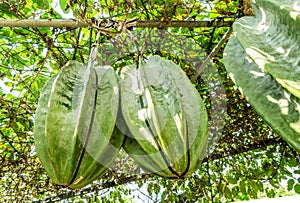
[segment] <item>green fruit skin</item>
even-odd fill
[[[83,187],[105,173],[110,163],[117,154],[123,142],[124,136],[114,130],[118,109],[119,101],[118,82],[113,69],[107,66],[103,67],[88,68],[84,65],[75,61],[71,61],[63,67],[61,71],[49,80],[44,87],[41,93],[35,117],[34,134],[36,150],[38,156],[47,173],[54,183],[75,189]]]
[[[158,56],[153,56],[144,64],[140,64],[138,70],[136,65],[131,65],[122,69],[120,87],[121,85],[121,105],[122,115],[127,127],[125,142],[123,146],[126,152],[147,172],[156,174],[163,177],[172,178],[182,178],[189,177],[199,166],[206,150],[208,133],[208,119],[205,106],[198,93],[180,67],[170,61],[162,59]]]

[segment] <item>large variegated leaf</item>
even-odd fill
[[[233,79],[240,88],[248,101],[272,128],[300,153],[300,67],[299,63],[300,55],[300,1],[282,0],[284,1],[272,0],[255,0],[252,4],[257,17],[244,17],[236,21],[233,25],[234,36],[230,40],[225,48],[224,59],[225,66]]]
[[[75,61],[71,61],[63,67],[61,71],[54,77],[50,79],[43,89],[39,102],[36,114],[34,131],[36,150],[39,157],[49,176],[55,183],[73,188],[79,188],[85,186],[105,172],[109,163],[110,163],[122,144],[123,136],[120,134],[113,133],[118,109],[118,99],[119,101],[117,82],[113,69],[110,67],[87,67]]]
[[[128,128],[127,137],[123,148],[147,171],[166,177],[173,177],[177,178],[188,177],[198,168],[206,148],[207,136],[207,113],[203,103],[198,93],[184,73],[177,65],[170,61],[164,60],[158,56],[154,56],[148,60],[146,64],[141,64],[138,68],[134,65],[127,66],[122,70],[121,77],[121,107],[123,116]]]

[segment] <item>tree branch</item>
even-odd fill
[[[93,21],[91,20],[83,21],[72,19],[66,20],[60,19],[44,20],[46,19],[31,20],[33,19],[24,20],[0,19],[0,27],[21,27],[25,28],[26,27],[44,27],[63,28],[67,28],[92,27]],[[146,27],[150,28],[159,27],[159,28],[166,27],[230,27],[234,21],[224,21],[222,18],[221,20],[193,21],[168,21],[170,22],[162,21],[153,21],[149,20],[145,21],[129,21],[125,24],[127,28],[134,27]],[[100,27],[104,29],[108,24],[105,20],[100,23]],[[112,23],[117,26],[123,22],[121,21],[115,21],[113,22],[109,22],[110,25]]]

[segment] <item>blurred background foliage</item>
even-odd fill
[[[219,112],[211,122],[211,147],[200,168],[192,177],[184,180],[168,180],[153,176],[136,173],[139,169],[129,157],[121,154],[113,165],[122,171],[111,170],[103,177],[87,187],[80,190],[71,190],[53,184],[48,178],[35,153],[33,134],[33,123],[35,110],[41,89],[48,79],[57,72],[68,60],[77,60],[81,62],[87,62],[90,44],[95,40],[96,29],[80,28],[15,28],[1,27],[0,32],[0,192],[0,202],[48,202],[52,201],[67,202],[146,202],[223,202],[289,195],[300,192],[299,166],[300,156],[269,128],[245,100],[237,88],[229,78],[224,67],[222,56],[224,45],[209,64],[193,82],[205,102],[209,112]],[[192,21],[211,20],[232,21],[245,15],[253,15],[250,0],[167,0],[152,1],[140,0],[0,0],[0,19],[76,19],[85,21],[91,19],[105,19],[111,21],[150,20],[166,22],[175,21]],[[198,46],[200,56],[203,60],[209,54],[229,28],[224,27],[161,28],[178,40],[173,42],[180,53],[180,36],[190,39]],[[152,51],[143,55],[158,54],[179,64],[191,79],[197,73],[194,67],[184,62],[182,56],[175,53]],[[119,37],[118,28],[111,27],[109,32],[100,36],[100,46]],[[216,73],[222,82],[216,83],[224,90],[214,98],[206,80],[212,81],[217,80],[212,72]],[[128,54],[114,63],[114,68],[119,69],[135,60],[137,55]],[[133,28],[131,32],[138,33],[143,31],[147,28]],[[212,130],[219,119],[223,128]],[[215,108],[226,109],[224,113]],[[104,57],[104,53],[99,51],[99,55]],[[213,105],[214,100],[221,102]]]

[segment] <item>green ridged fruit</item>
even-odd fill
[[[41,93],[35,118],[34,133],[36,151],[39,158],[47,173],[54,183],[76,189],[85,186],[106,172],[107,168],[118,152],[122,144],[124,136],[114,130],[119,107],[119,101],[118,82],[113,69],[109,66],[93,67],[93,65],[87,66],[75,61],[70,61],[62,68],[60,72],[50,79],[44,87]]]
[[[182,178],[189,177],[199,166],[206,150],[208,134],[208,119],[206,109],[197,91],[182,70],[177,65],[170,61],[162,59],[158,56],[153,56],[145,63],[140,64],[138,68],[135,64],[122,68],[120,85],[121,89],[121,109],[123,117],[127,127],[127,135],[123,146],[126,152],[147,172],[156,174],[163,177],[174,178]]]

